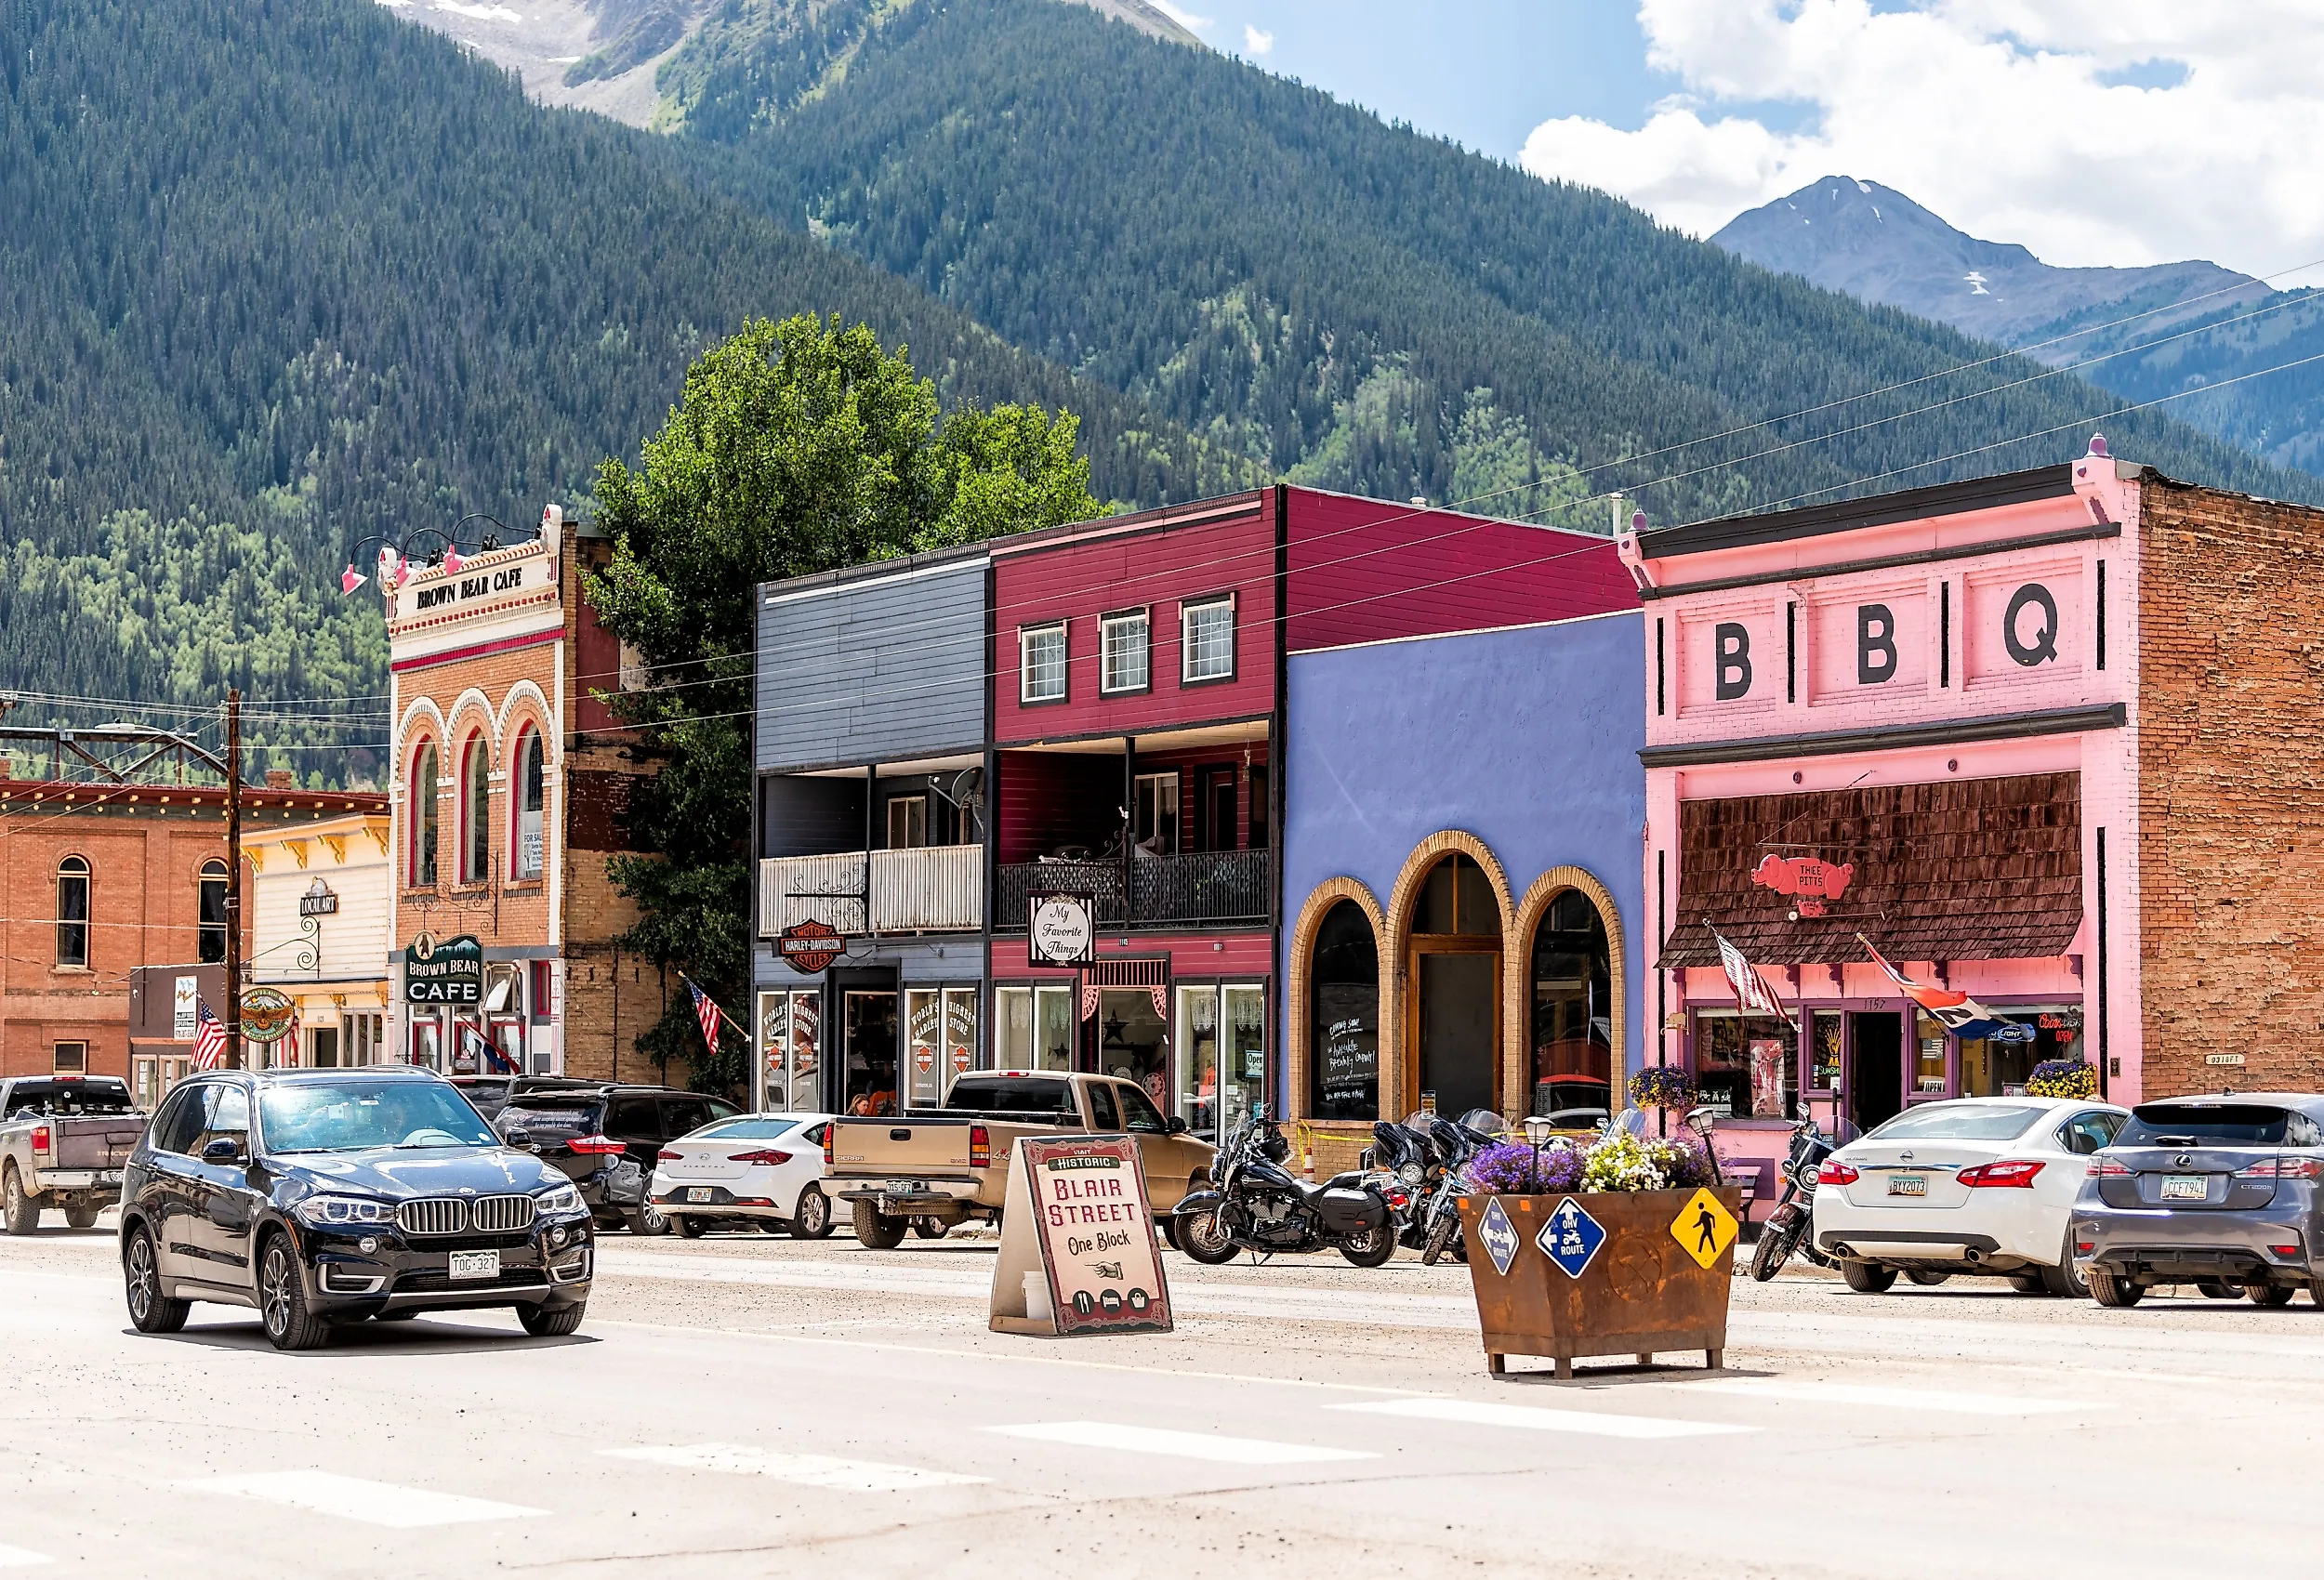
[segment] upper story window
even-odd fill
[[[1178,854],[1180,825],[1179,806],[1180,776],[1174,771],[1136,775],[1134,785],[1133,837],[1137,849],[1146,856],[1166,856]]]
[[[227,924],[228,868],[223,861],[210,860],[203,863],[198,876],[198,960],[202,963],[222,963],[227,954]]]
[[[892,797],[887,800],[888,848],[894,849],[918,849],[929,845],[928,797],[923,795]]]
[[[540,878],[544,864],[545,748],[540,731],[529,726],[521,731],[514,757],[515,793],[512,797],[515,807],[511,875],[519,880]]]
[[[56,963],[59,967],[86,968],[88,964],[90,913],[90,866],[83,857],[68,856],[59,862],[57,882],[58,895]]]
[[[1235,602],[1232,594],[1182,606],[1182,681],[1186,683],[1230,679],[1235,675]]]
[[[1144,609],[1103,616],[1101,625],[1101,689],[1103,694],[1136,693],[1151,690],[1150,616]]]
[[[436,743],[425,739],[416,750],[409,781],[410,791],[407,822],[410,844],[406,881],[413,887],[426,888],[435,886],[438,876],[438,851],[440,767]]]
[[[1063,702],[1067,696],[1067,623],[1061,622],[1049,625],[1021,628],[1021,703]]]
[[[459,782],[459,801],[461,812],[459,881],[466,885],[484,882],[489,873],[489,747],[481,731],[471,735],[463,748]]]

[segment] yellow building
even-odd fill
[[[275,988],[297,1006],[297,1041],[287,1037],[266,1047],[267,1064],[329,1068],[382,1062],[393,1057],[385,1043],[390,963],[390,823],[385,810],[244,835],[244,851],[253,872],[252,951],[245,971],[246,986]]]

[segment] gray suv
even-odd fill
[[[2072,1216],[2074,1257],[2099,1304],[2127,1308],[2156,1284],[2196,1284],[2208,1294],[2229,1294],[2238,1285],[2255,1304],[2284,1305],[2303,1287],[2324,1305],[2324,1097],[2305,1094],[2237,1093],[2172,1099],[2138,1106],[2114,1143],[2093,1157]]]

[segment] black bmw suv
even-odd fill
[[[136,1327],[150,1334],[178,1331],[196,1300],[256,1308],[275,1348],[302,1350],[326,1343],[334,1323],[413,1317],[422,1310],[510,1307],[534,1336],[571,1334],[581,1324],[592,1273],[593,1242],[588,1210],[564,1173],[503,1139],[445,1079],[421,1069],[370,1067],[350,1070],[219,1071],[191,1077],[170,1091],[125,1167],[120,1233],[128,1310]]]

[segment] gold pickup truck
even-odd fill
[[[839,1117],[829,1124],[825,1143],[825,1190],[851,1207],[858,1242],[877,1249],[892,1249],[911,1228],[931,1238],[962,1222],[1000,1220],[1014,1142],[1021,1136],[1128,1133],[1139,1142],[1150,1206],[1158,1218],[1171,1212],[1188,1191],[1206,1181],[1216,1148],[1187,1134],[1183,1119],[1163,1117],[1139,1086],[1102,1075],[979,1071],[957,1078],[942,1110],[888,1118]]]

